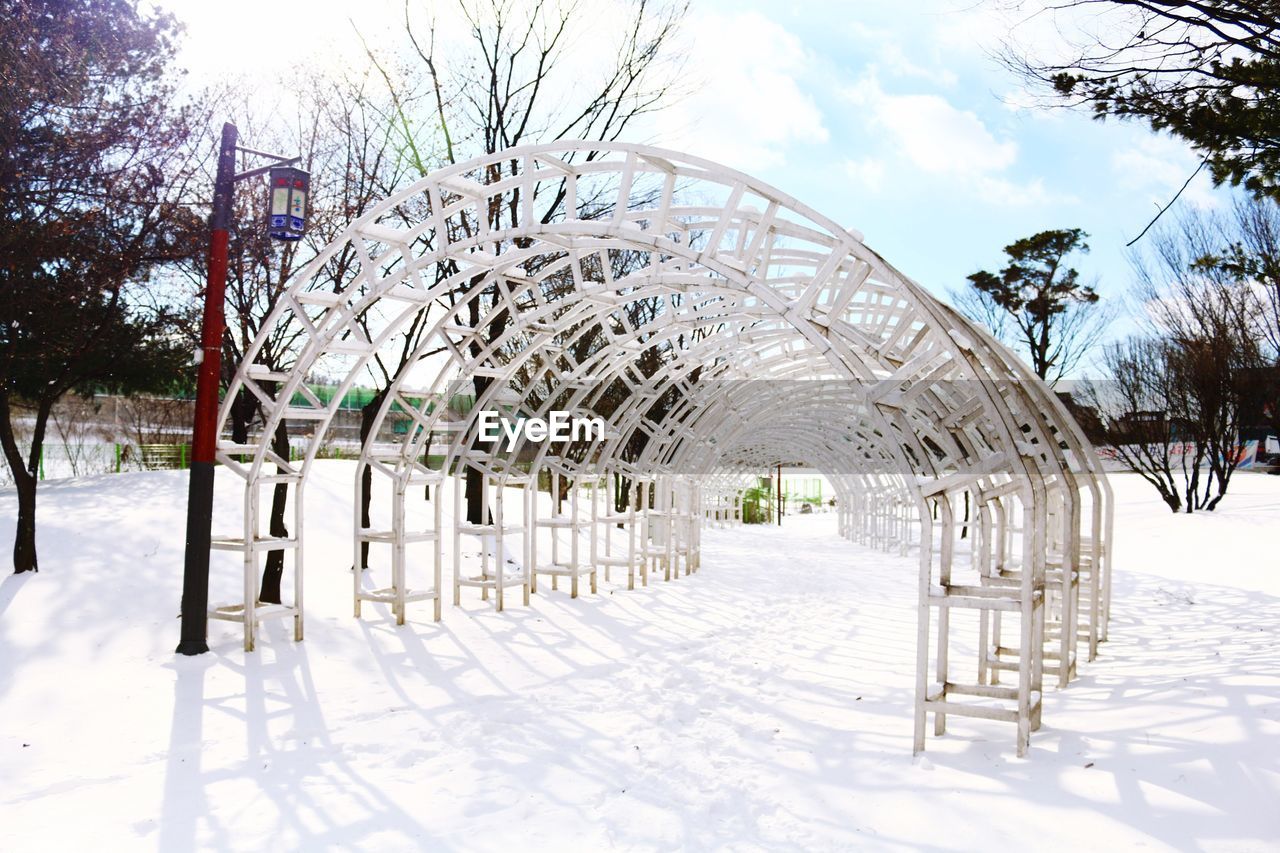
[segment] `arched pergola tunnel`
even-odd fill
[[[1013,354],[891,267],[851,233],[758,180],[703,160],[643,146],[596,142],[560,142],[514,149],[441,170],[375,206],[295,277],[235,376],[222,409],[223,425],[236,395],[250,393],[264,406],[262,430],[248,444],[219,443],[218,459],[245,481],[244,528],[237,536],[215,538],[213,547],[242,553],[244,601],[213,609],[212,617],[242,621],[248,650],[263,619],[290,617],[302,639],[304,552],[302,521],[306,480],[346,391],[367,378],[369,362],[400,363],[360,458],[353,489],[371,471],[374,495],[392,495],[388,527],[365,527],[356,501],[352,543],[390,547],[390,572],[355,572],[354,602],[386,601],[400,622],[415,601],[432,601],[436,620],[442,616],[441,564],[452,550],[455,600],[471,585],[503,607],[513,586],[527,599],[542,579],[597,582],[599,573],[624,572],[629,586],[697,570],[702,525],[738,523],[742,492],[774,465],[802,463],[822,471],[837,490],[840,534],[865,545],[919,554],[916,750],[923,748],[928,713],[940,735],[950,714],[1014,722],[1020,755],[1039,722],[1044,675],[1064,687],[1075,673],[1077,648],[1091,660],[1107,630],[1111,495],[1097,458],[1058,399]],[[482,412],[501,412],[512,420],[550,417],[552,412],[603,419],[606,429],[568,442],[486,442],[479,427]],[[282,606],[257,602],[259,555],[278,548],[293,554],[295,598]],[[293,488],[293,535],[279,540],[261,532],[263,488],[280,483]],[[950,659],[953,610],[977,612],[978,659],[961,668]],[[298,356],[288,373],[255,363],[262,341],[283,330],[298,336]],[[269,440],[280,422],[308,422],[298,462],[276,457]],[[441,507],[450,488],[461,506],[464,479],[482,496],[485,515],[447,519]],[[423,588],[408,587],[407,545],[433,542]],[[427,516],[408,518],[405,497],[423,486],[434,487]],[[336,379],[339,392],[325,402],[308,390],[305,379],[320,374]],[[485,542],[478,566],[462,560],[460,542],[469,535]],[[393,419],[408,423],[396,444],[374,440]],[[452,405],[460,390],[476,397],[468,412]],[[541,482],[556,499],[536,498]]]

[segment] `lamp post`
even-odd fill
[[[200,349],[197,353],[198,370],[188,497],[180,640],[176,653],[191,656],[207,652],[208,584],[222,341],[225,329],[224,309],[230,224],[234,189],[236,182],[279,170],[290,173],[285,202],[287,214],[277,235],[272,217],[271,237],[297,241],[305,229],[306,196],[310,186],[306,171],[284,168],[298,161],[299,157],[287,158],[239,147],[237,127],[228,121],[222,129],[210,222],[211,232]],[[236,151],[272,158],[276,163],[237,174],[235,170]]]

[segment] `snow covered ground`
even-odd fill
[[[396,629],[382,606],[368,606],[362,622],[350,616],[350,463],[320,463],[308,494],[307,641],[297,646],[274,624],[254,654],[243,654],[236,625],[211,623],[211,655],[175,658],[185,484],[182,473],[135,474],[46,483],[41,491],[40,574],[0,580],[0,850],[308,848],[520,850],[673,849],[1015,849],[1144,848],[1277,849],[1280,840],[1280,477],[1239,475],[1221,513],[1173,518],[1133,476],[1119,475],[1113,639],[1067,691],[1047,693],[1044,723],[1026,760],[1015,759],[1009,725],[956,718],[920,759],[910,757],[915,577],[913,560],[869,551],[836,538],[831,515],[796,516],[783,527],[707,532],[700,574],[630,592],[614,582],[573,602],[563,588],[496,614],[471,590],[434,625],[428,604],[409,607],[410,624]],[[239,490],[221,480],[218,530],[235,527]],[[0,492],[0,553],[8,554],[16,501]],[[216,563],[215,588],[236,588],[235,565]]]

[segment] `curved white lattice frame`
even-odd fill
[[[251,510],[261,485],[285,481],[300,493],[344,394],[364,378],[371,358],[397,364],[408,340],[413,354],[391,383],[371,436],[395,418],[409,425],[396,445],[370,440],[361,449],[356,483],[366,469],[390,481],[397,497],[413,483],[442,484],[445,475],[478,470],[499,507],[512,487],[524,490],[511,533],[532,563],[512,580],[499,569],[495,584],[537,585],[541,525],[589,532],[591,545],[574,552],[568,576],[624,565],[630,585],[652,565],[671,577],[697,568],[700,523],[739,521],[741,494],[754,477],[778,464],[803,463],[823,471],[836,488],[842,535],[880,548],[917,549],[920,569],[915,747],[921,750],[929,711],[940,735],[950,714],[1014,721],[1020,755],[1039,722],[1043,673],[1065,686],[1074,673],[1079,640],[1092,658],[1106,633],[1112,498],[1097,458],[1058,399],[1008,350],[891,267],[852,233],[758,180],[704,160],[644,146],[592,141],[520,147],[441,170],[375,206],[297,275],[263,327],[260,342],[286,326],[300,341],[294,366],[281,374],[255,363],[261,343],[251,346],[221,408],[224,425],[235,395],[249,393],[262,403],[265,422],[251,443],[220,443],[218,458],[246,481],[246,522],[242,539],[247,580],[256,574],[255,554],[269,547]],[[401,622],[407,601],[433,598],[439,619],[439,541],[460,528],[440,521],[437,487],[435,530],[406,529],[402,500],[394,500],[390,530],[355,529],[356,540],[391,542],[398,550],[390,587],[364,591],[357,577],[356,600],[387,600]],[[558,410],[607,420],[604,439],[494,449],[478,442],[477,412],[495,409],[530,418]],[[948,659],[952,609],[977,609],[981,650],[974,672],[961,675]],[[405,537],[436,540],[435,590],[409,591],[403,575]],[[592,494],[539,522],[533,491],[544,474]],[[296,464],[272,457],[269,438],[283,419],[303,448]],[[251,649],[258,620],[249,579],[244,603],[214,615],[240,614]],[[324,402],[303,383],[317,373],[338,381],[337,394]],[[611,525],[628,544],[625,555],[605,556],[601,527]],[[457,391],[481,389],[469,414],[449,407]],[[288,546],[302,566],[301,529]]]

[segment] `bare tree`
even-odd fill
[[[65,396],[51,409],[50,422],[62,452],[62,458],[71,476],[76,477],[104,473],[110,470],[103,451],[108,445],[103,442],[107,437],[99,418],[102,404],[100,398],[72,393]]]
[[[118,399],[116,405],[116,414],[131,443],[137,447],[175,443],[175,438],[185,438],[190,429],[193,416],[193,404],[186,400],[148,395],[137,395]]]
[[[1140,337],[1132,337],[1104,348],[1101,360],[1109,377],[1108,381],[1085,383],[1079,392],[1083,403],[1097,411],[1104,422],[1103,437],[1115,453],[1116,459],[1153,486],[1171,511],[1178,512],[1182,507],[1186,488],[1179,476],[1186,470],[1182,465],[1180,450],[1182,446],[1175,433],[1176,425],[1169,411],[1169,391],[1166,345],[1161,341]]]
[[[1149,252],[1134,255],[1139,297],[1143,300],[1148,340],[1108,350],[1107,362],[1118,389],[1118,398],[1128,409],[1112,419],[1116,432],[1113,442],[1124,461],[1156,485],[1170,509],[1178,509],[1169,496],[1180,492],[1182,507],[1188,512],[1215,509],[1227,491],[1235,467],[1243,415],[1257,398],[1259,369],[1266,365],[1255,322],[1261,304],[1255,289],[1206,259],[1221,242],[1221,222],[1204,214],[1183,215],[1176,226],[1158,231]],[[1169,444],[1184,444],[1176,459],[1181,488],[1175,488]]]
[[[435,168],[533,141],[566,138],[618,139],[640,117],[660,108],[671,99],[675,57],[672,44],[687,7],[637,1],[617,28],[616,43],[605,64],[588,70],[571,68],[572,45],[586,34],[585,21],[589,7],[575,2],[488,0],[458,3],[456,9],[466,23],[468,39],[445,50],[438,44],[436,19],[422,20],[405,0],[404,27],[411,55],[426,70],[429,114],[421,117],[397,91],[396,76],[387,68],[387,60],[370,50],[369,55],[386,80],[393,107],[389,126],[401,133],[400,144],[421,176]],[[467,472],[467,518],[476,524],[484,520],[478,472]],[[509,206],[493,206],[487,213],[491,230],[516,225],[521,204],[515,197]],[[543,222],[561,214],[566,195],[563,184],[550,198],[538,200]],[[404,360],[417,348],[405,347],[400,364],[376,364],[379,388],[407,366]],[[493,183],[516,171],[518,164],[496,163],[481,178]],[[501,314],[488,325],[489,343],[499,340],[507,318]],[[417,136],[422,127],[434,128],[438,144],[429,150]],[[479,324],[481,306],[473,300],[469,307],[471,323]],[[501,283],[493,283],[489,299],[491,306],[499,303]],[[477,397],[484,392],[489,380],[477,376],[473,381]],[[458,272],[447,263],[438,266],[439,280]],[[463,231],[474,232],[481,223],[462,222]],[[578,204],[590,210],[597,200],[584,197]],[[593,160],[594,151],[579,156]]]
[[[1280,360],[1280,203],[1259,199],[1238,199],[1233,210],[1233,233],[1228,235],[1228,246],[1221,253],[1204,257],[1204,262],[1216,265],[1239,280],[1252,283],[1260,292],[1262,311],[1258,316],[1260,329],[1272,356]]]
[[[1238,199],[1229,220],[1221,221],[1220,250],[1200,257],[1197,262],[1201,268],[1214,271],[1254,291],[1257,298],[1257,309],[1253,314],[1254,328],[1263,366],[1258,372],[1258,401],[1249,415],[1252,419],[1250,426],[1265,424],[1280,435],[1280,205],[1268,199]]]
[[[965,316],[989,330],[996,339],[1008,346],[1012,346],[1016,343],[1011,331],[1010,314],[998,304],[991,293],[972,287],[949,289],[948,298]]]

